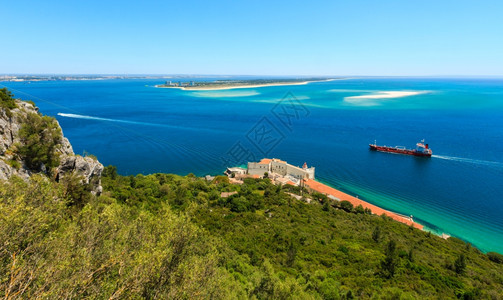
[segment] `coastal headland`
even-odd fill
[[[197,91],[214,90],[225,90],[234,89],[253,88],[277,86],[300,85],[305,85],[314,82],[320,82],[338,80],[338,78],[315,78],[307,79],[265,79],[243,80],[228,80],[206,81],[175,82],[171,81],[167,81],[165,84],[157,85],[154,87],[163,88],[174,88],[184,90],[193,90]]]

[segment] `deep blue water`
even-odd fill
[[[166,172],[184,175],[191,172],[197,175],[220,174],[228,164],[240,164],[251,158],[277,157],[296,165],[315,165],[317,179],[384,208],[414,217],[434,231],[459,237],[486,251],[503,252],[503,96],[503,79],[452,79],[372,78],[313,83],[306,85],[211,91],[188,91],[154,88],[161,80],[68,81],[21,83],[4,82],[0,84],[13,89],[17,97],[34,100],[44,114],[55,116],[78,154],[86,152],[96,155],[103,164],[117,166],[121,174]],[[435,154],[431,159],[371,152],[367,145],[375,140],[380,144],[412,147],[424,137]],[[420,94],[394,98],[371,98],[385,91],[414,91]],[[356,96],[371,96],[367,98],[349,98]]]

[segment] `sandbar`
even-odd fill
[[[367,95],[355,96],[345,97],[345,100],[364,99],[380,99],[397,98],[411,96],[422,94],[427,92],[423,91],[383,91],[375,94]]]
[[[324,82],[328,81],[339,80],[340,79],[327,79],[325,80],[302,81],[300,82],[280,82],[270,83],[258,84],[254,84],[246,85],[248,84],[239,85],[235,85],[225,86],[223,83],[223,86],[198,86],[190,87],[192,86],[184,87],[186,86],[181,87],[177,86],[166,86],[158,85],[155,87],[162,88],[175,88],[183,90],[192,91],[199,91],[222,90],[241,89],[254,88],[269,87],[278,86],[301,85],[305,85],[314,82]]]

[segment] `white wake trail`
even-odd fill
[[[129,124],[160,127],[174,129],[183,130],[196,131],[200,132],[202,131],[213,132],[217,132],[226,133],[219,129],[205,128],[201,128],[185,126],[173,125],[168,124],[152,123],[138,121],[134,121],[115,119],[98,117],[92,116],[75,114],[65,113],[57,113],[58,116],[66,117],[71,118],[91,120],[111,122],[118,123]],[[120,125],[115,125],[118,126]]]
[[[481,160],[466,158],[448,156],[436,155],[432,155],[433,158],[437,158],[447,160],[461,162],[474,164],[478,165],[482,165],[494,167],[503,168],[503,164],[502,162],[498,162]]]
[[[108,118],[104,118],[91,116],[75,114],[61,113],[56,114],[63,117],[82,119],[93,120],[104,121],[121,123],[132,124],[140,125],[155,126],[164,126],[166,125],[143,122],[132,121],[115,119]]]

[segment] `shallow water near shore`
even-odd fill
[[[35,101],[42,113],[56,117],[77,153],[87,152],[96,155],[104,165],[116,165],[122,174],[165,172],[185,175],[192,172],[197,175],[220,174],[228,164],[240,164],[250,158],[277,157],[296,165],[307,163],[316,167],[316,178],[321,181],[383,208],[406,215],[413,215],[415,220],[437,232],[459,237],[486,251],[503,251],[503,79],[368,78],[319,82],[295,86],[279,86],[233,90],[194,91],[154,88],[163,80],[111,80],[93,81],[1,82],[18,97]],[[367,150],[370,143],[412,147],[424,137],[435,154],[431,159],[374,152]]]

